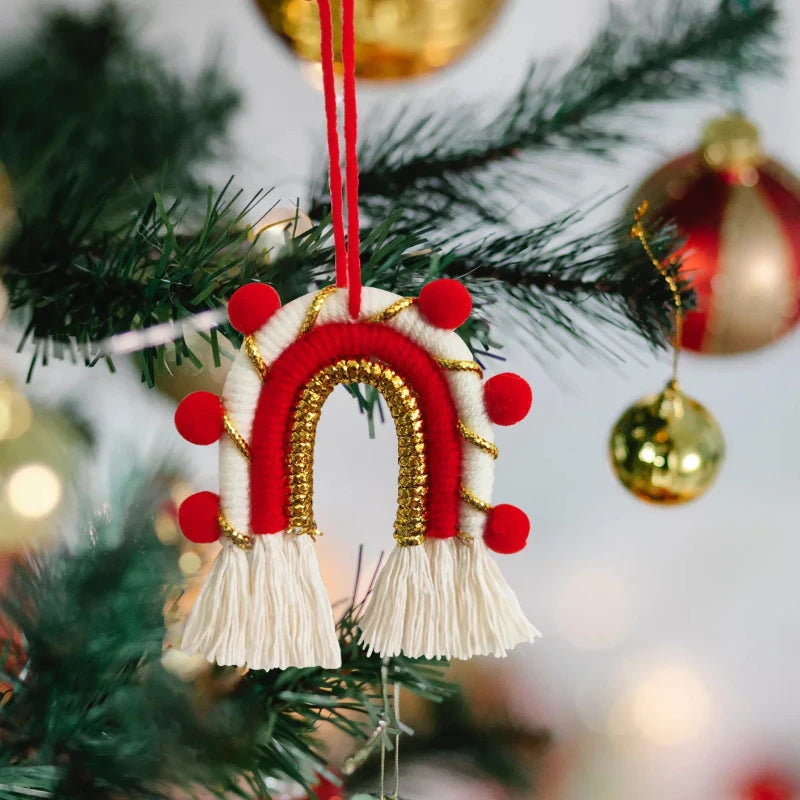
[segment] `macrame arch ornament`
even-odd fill
[[[484,384],[482,370],[455,329],[468,319],[472,304],[468,291],[456,280],[440,279],[425,286],[416,299],[361,285],[358,249],[357,182],[352,34],[353,0],[343,2],[343,44],[349,248],[345,241],[333,76],[332,25],[329,0],[319,0],[330,166],[337,282],[282,306],[276,292],[266,284],[250,284],[237,289],[227,306],[232,325],[245,336],[219,397],[205,392],[192,393],[181,402],[174,417],[179,433],[194,444],[220,443],[220,495],[200,491],[181,504],[178,521],[186,537],[195,542],[221,541],[222,547],[206,578],[185,625],[182,649],[216,663],[262,669],[316,666],[335,668],[342,664],[333,614],[313,547],[318,531],[313,512],[313,460],[317,426],[325,401],[339,384],[361,383],[376,387],[387,405],[397,432],[399,472],[394,536],[396,544],[379,573],[360,623],[360,644],[384,657],[468,658],[474,655],[504,656],[514,646],[538,637],[488,550],[511,554],[525,546],[530,526],[525,513],[511,505],[491,506],[496,450],[491,422],[510,426],[526,416],[532,401],[530,386],[514,373],[496,375]]]

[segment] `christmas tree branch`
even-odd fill
[[[515,203],[529,193],[536,176],[534,156],[545,153],[611,157],[620,146],[633,142],[629,116],[647,104],[700,98],[722,93],[740,76],[776,73],[780,62],[775,45],[778,14],[775,0],[753,0],[744,8],[727,0],[657,0],[649,4],[640,2],[612,5],[607,22],[583,53],[567,68],[534,64],[517,92],[484,123],[486,102],[455,109],[451,102],[429,112],[407,107],[394,114],[376,113],[377,123],[363,125],[359,158],[361,207],[373,218],[380,219],[392,208],[402,208],[411,219],[437,223],[469,213],[493,223],[507,219],[510,192]],[[322,216],[329,207],[327,177],[322,175],[312,189],[311,215]]]
[[[210,63],[192,80],[181,79],[167,69],[162,56],[142,48],[136,41],[132,23],[115,4],[107,3],[85,16],[62,10],[48,11],[29,39],[3,43],[0,61],[0,160],[10,177],[20,214],[28,221],[46,219],[57,226],[49,241],[59,242],[60,223],[70,222],[92,230],[114,228],[116,222],[126,221],[144,197],[159,189],[185,196],[205,187],[197,175],[198,167],[224,154],[228,125],[239,104],[239,94],[229,86],[217,64]]]
[[[251,241],[244,223],[260,196],[235,211],[237,196],[224,191],[215,197],[209,195],[204,220],[194,233],[179,233],[185,213],[179,202],[166,209],[158,195],[117,237],[79,237],[65,260],[41,251],[47,232],[25,226],[9,252],[6,281],[13,304],[31,309],[25,336],[35,338],[31,365],[54,357],[81,358],[91,366],[103,355],[94,344],[100,340],[219,307],[239,285],[254,279],[272,283],[286,302],[333,280],[333,252],[329,226],[325,222],[289,243],[273,261],[267,260],[257,238]],[[597,328],[636,331],[656,347],[662,345],[671,319],[671,298],[665,285],[639,246],[627,239],[625,230],[605,227],[581,236],[570,235],[570,228],[582,219],[576,212],[523,233],[490,235],[474,243],[455,237],[437,245],[418,235],[393,230],[394,217],[363,231],[363,275],[365,284],[413,296],[432,277],[460,278],[474,295],[476,315],[462,333],[475,350],[484,350],[491,344],[490,327],[504,318],[504,298],[518,314],[519,330],[553,351],[570,347],[570,341],[598,348]],[[198,361],[181,335],[174,341],[151,346],[143,337],[139,357],[145,378],[151,383],[170,356]],[[219,351],[218,332],[238,346],[240,337],[228,324],[208,334]],[[664,257],[677,242],[668,229],[653,244]],[[691,306],[692,294],[683,283],[684,301]]]
[[[269,796],[263,778],[293,779],[307,787],[325,767],[326,759],[317,735],[322,721],[363,742],[382,710],[380,683],[382,660],[356,645],[359,605],[349,607],[338,624],[343,663],[341,671],[313,668],[247,672],[244,676],[231,668],[206,668],[192,684],[171,673],[162,662],[166,587],[179,580],[176,550],[162,546],[153,529],[153,513],[163,499],[137,482],[125,484],[123,498],[104,513],[84,520],[81,540],[85,547],[75,552],[61,552],[16,569],[2,601],[4,642],[0,678],[6,694],[0,707],[0,798],[28,796],[69,798],[172,797],[175,786],[188,791],[200,785],[219,796],[251,787],[253,796]],[[389,662],[389,680],[403,689],[436,701],[456,691],[443,677],[442,666],[398,657]]]

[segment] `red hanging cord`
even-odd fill
[[[337,123],[334,68],[332,16],[330,0],[318,0],[321,30],[321,58],[327,129],[332,217],[336,265],[336,282],[339,287],[347,286],[349,311],[352,318],[358,318],[361,305],[360,231],[358,201],[357,123],[355,72],[354,0],[342,0],[342,58],[344,74],[344,117],[346,192],[348,232],[348,241],[345,245],[342,181]]]
[[[354,12],[355,0],[342,0],[342,55],[344,78],[344,108],[347,218],[348,222],[348,242],[347,265],[349,296],[349,310],[352,318],[357,318],[360,310],[361,296],[360,234],[359,223],[358,192],[359,175],[357,157],[357,117],[355,75],[355,29]]]
[[[335,260],[336,286],[343,288],[347,286],[347,255],[345,239],[343,212],[343,191],[338,134],[334,69],[333,35],[332,16],[330,0],[318,0],[321,34],[321,59],[329,157],[329,182],[331,202]]]

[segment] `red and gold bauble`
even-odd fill
[[[686,313],[681,346],[702,353],[729,354],[755,350],[779,339],[800,321],[800,182],[783,167],[762,153],[757,129],[742,116],[734,115],[713,121],[707,127],[700,149],[672,160],[648,178],[634,196],[637,204],[645,199],[662,217],[675,221],[686,241],[682,250],[683,274],[692,281],[698,300],[696,309]]]

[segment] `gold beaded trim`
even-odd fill
[[[383,396],[395,423],[398,442],[399,479],[398,484],[398,508],[394,528],[394,538],[399,546],[411,546],[423,543],[426,524],[425,502],[427,493],[427,477],[422,415],[415,395],[401,376],[384,364],[364,359],[343,359],[320,370],[304,388],[295,407],[291,426],[288,458],[289,508],[289,529],[294,532],[315,532],[317,528],[313,513],[313,461],[316,430],[324,403],[335,387],[340,384],[359,383],[374,386]]]
[[[317,292],[309,307],[299,332],[299,336],[303,336],[313,329],[323,305],[330,296],[337,291],[337,287],[333,285],[329,285]]]
[[[466,426],[463,422],[458,420],[458,428],[459,432],[464,439],[484,452],[490,455],[493,459],[497,459],[499,455],[499,449],[495,444],[475,432]]]
[[[221,512],[218,518],[219,525],[224,536],[235,545],[241,549],[246,551],[252,549],[253,545],[253,537],[248,534],[239,531],[232,527]]]
[[[464,531],[459,531],[456,535],[457,539],[466,544],[471,544],[474,540],[474,536]]]
[[[245,352],[262,381],[266,379],[268,372],[268,367],[261,354],[255,339],[251,334],[244,337],[244,346]]]
[[[248,444],[238,431],[226,411],[223,415],[223,422],[225,431],[229,437],[234,443],[246,460],[250,461],[250,450]]]
[[[488,513],[492,508],[491,504],[479,498],[468,489],[462,486],[460,492],[461,499],[473,508],[484,513]]]
[[[416,302],[416,298],[410,297],[403,297],[394,302],[381,312],[367,319],[367,322],[374,323],[383,323],[391,319]]]
[[[463,371],[472,372],[483,378],[483,371],[481,367],[477,362],[469,360],[462,360],[442,358],[436,358],[435,361],[443,369],[451,371]]]

